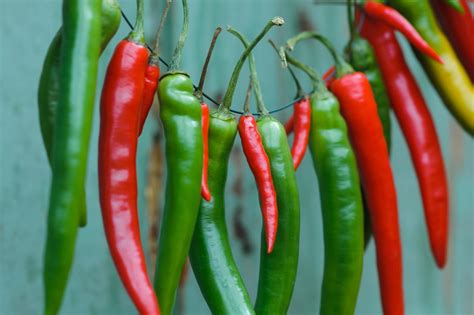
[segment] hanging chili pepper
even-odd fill
[[[256,122],[257,128],[256,134],[260,137],[264,152],[268,158],[271,179],[277,197],[278,217],[278,239],[272,252],[265,251],[265,233],[262,232],[258,289],[255,305],[256,314],[286,314],[292,298],[298,263],[299,249],[300,219],[299,198],[291,152],[283,125],[269,114],[264,102],[257,75],[254,57],[250,52],[249,57],[249,64],[252,84],[253,84],[258,107],[259,117]],[[237,37],[246,48],[249,44],[247,39],[239,32],[231,28],[227,30]],[[249,113],[249,99],[246,100],[244,113]]]
[[[108,66],[101,97],[101,113],[99,143],[99,188],[104,228],[110,251],[120,277],[124,286],[139,312],[143,314],[159,314],[158,304],[154,294],[152,286],[147,274],[145,259],[141,242],[137,206],[136,149],[137,151],[137,133],[140,114],[140,107],[143,102],[144,80],[149,54],[144,42],[143,23],[143,0],[137,0],[137,18],[134,30],[127,37],[118,44]]]
[[[320,314],[354,314],[358,295],[363,264],[363,217],[361,193],[355,156],[348,137],[346,124],[339,111],[339,104],[335,96],[327,90],[323,81],[314,70],[282,51],[281,57],[302,70],[310,77],[314,88],[310,95],[311,113],[311,127],[309,145],[316,174],[318,178],[323,218],[324,242],[324,272],[321,296]]]
[[[208,105],[204,102],[202,92],[203,87],[208,67],[216,41],[222,29],[219,26],[215,31],[211,42],[205,62],[203,66],[199,83],[197,88],[193,94],[201,101],[202,118],[201,122],[202,126],[203,140],[203,165],[201,185],[201,196],[207,201],[211,201],[211,194],[209,190],[208,183],[208,140],[209,120],[210,118]]]
[[[291,67],[287,67],[292,78],[295,83],[297,90],[294,106],[294,112],[289,121],[285,125],[285,132],[288,134],[295,129],[295,133],[291,152],[295,170],[297,169],[304,157],[308,143],[310,129],[311,111],[309,97],[304,92],[299,81],[296,76]],[[278,48],[270,39],[269,42],[278,54]]]
[[[159,58],[159,49],[160,38],[172,0],[166,0],[166,2],[161,18],[160,22],[155,39],[152,52],[149,59],[145,75],[145,79],[143,95],[143,103],[140,108],[139,128],[138,135],[141,135],[147,117],[153,102],[160,75]]]
[[[394,9],[372,0],[369,0],[364,3],[363,9],[369,17],[382,21],[394,29],[399,31],[407,38],[409,42],[421,52],[438,62],[443,63],[442,59],[430,45],[425,41],[411,24],[398,12]]]
[[[55,119],[59,104],[60,64],[60,57],[62,38],[62,28],[60,28],[50,45],[43,64],[38,90],[38,104],[41,133],[50,166],[52,166],[52,152],[55,124]],[[102,0],[101,31],[101,52],[102,52],[116,32],[119,26],[121,18],[119,3],[115,0]],[[80,213],[79,222],[79,227],[84,227],[87,223],[87,214],[85,196],[84,190],[79,200],[79,209]]]
[[[336,64],[336,79],[331,85],[331,90],[337,97],[341,105],[341,112],[348,126],[351,142],[355,152],[360,173],[363,187],[369,209],[376,247],[377,263],[384,314],[404,314],[404,308],[401,242],[399,232],[396,193],[386,142],[383,136],[383,128],[377,114],[377,108],[369,82],[363,73],[353,71],[351,66],[347,64],[341,56],[337,54],[331,43],[327,39],[315,32],[304,32],[287,41],[287,45],[291,50],[298,41],[310,38],[316,39],[323,43],[331,53]]]
[[[470,77],[471,83],[474,82],[474,18],[466,0],[453,1],[461,5],[461,10],[457,11],[440,0],[431,0],[430,2],[442,29],[448,38],[463,66]]]
[[[244,113],[240,118],[238,128],[241,139],[243,151],[245,155],[250,168],[256,180],[262,212],[264,224],[264,229],[268,255],[272,252],[277,233],[278,225],[278,211],[277,198],[272,178],[270,162],[263,146],[260,134],[257,128],[257,121],[250,111],[249,104],[245,103]],[[262,104],[261,96],[256,92],[257,103]],[[252,79],[255,89],[259,89],[259,82]],[[227,30],[239,37],[239,33],[232,29]],[[254,63],[253,55],[249,54],[249,59]],[[242,40],[245,46],[246,41]]]
[[[389,2],[404,15],[414,26],[427,41],[440,55],[445,64],[440,64],[417,53],[417,57],[420,61],[424,69],[443,100],[446,106],[462,126],[470,135],[474,135],[474,86],[470,80],[466,72],[459,61],[447,39],[440,29],[437,23],[433,12],[429,4],[428,0],[413,1],[409,0],[393,0]]]
[[[88,149],[90,135],[101,42],[101,0],[70,0],[62,2],[63,24],[61,38],[59,84],[59,94],[56,108],[54,115],[54,133],[51,143],[52,178],[49,205],[47,227],[47,238],[45,250],[43,271],[45,294],[45,314],[57,314],[60,308],[73,260],[80,213],[79,205],[84,198],[83,191],[86,176]]]
[[[209,186],[212,191],[212,199],[208,202],[202,198],[198,217],[189,254],[195,276],[212,314],[254,314],[253,306],[244,283],[233,258],[226,227],[224,197],[225,185],[230,152],[237,132],[237,124],[234,116],[230,111],[233,96],[240,72],[248,54],[273,26],[282,24],[282,19],[274,18],[269,22],[258,36],[253,40],[249,46],[241,55],[235,67],[222,103],[217,111],[212,112],[210,116],[209,139]]]
[[[400,46],[393,31],[386,25],[370,18],[366,18],[363,24],[361,34],[368,39],[374,48],[376,55],[391,102],[392,107],[402,130],[410,151],[411,157],[415,167],[422,196],[431,248],[437,264],[441,269],[445,264],[448,244],[448,220],[449,204],[447,179],[442,155],[436,131],[431,115],[418,86],[406,63]]]
[[[193,94],[193,84],[188,74],[179,70],[182,52],[189,28],[189,17],[187,0],[182,0],[183,8],[183,27],[176,46],[168,72],[161,77],[158,87],[158,95],[160,103],[160,116],[163,126],[166,143],[166,150],[167,176],[165,202],[159,242],[155,276],[155,291],[159,301],[162,314],[167,315],[172,313],[174,303],[182,269],[186,261],[199,209],[203,160],[202,125],[201,127],[202,112],[200,102]]]

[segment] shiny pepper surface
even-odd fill
[[[356,155],[361,180],[369,209],[376,248],[377,261],[380,289],[384,314],[404,315],[402,257],[396,194],[393,176],[390,164],[387,145],[383,135],[383,129],[377,115],[377,109],[370,84],[363,73],[357,72],[355,73],[347,74],[335,80],[331,85],[331,90],[337,97],[341,105],[341,112],[347,123],[352,146]]]
[[[446,106],[462,126],[471,136],[474,135],[474,86],[460,62],[450,44],[437,23],[433,12],[429,4],[429,0],[391,0],[390,4],[400,11],[415,27],[423,37],[438,53],[441,57],[444,63],[441,64],[421,54],[417,53],[417,57],[421,62],[431,81],[438,91]]]
[[[59,104],[60,65],[60,55],[62,43],[62,27],[55,36],[49,47],[42,69],[38,91],[38,104],[41,133],[48,159],[49,164],[52,165],[52,150],[55,127],[55,119]],[[120,8],[116,0],[102,0],[101,31],[101,53],[105,49],[110,40],[116,32],[119,26],[121,18],[120,12]],[[79,201],[80,213],[79,226],[86,226],[87,221],[86,200],[85,191],[83,191]]]
[[[232,114],[220,111],[215,111],[210,115],[209,132],[208,172],[209,176],[208,185],[212,193],[211,201],[201,200],[199,214],[194,233],[189,256],[193,270],[202,293],[210,309],[213,314],[236,314],[249,315],[254,314],[252,303],[242,278],[232,255],[226,223],[225,210],[225,186],[227,177],[229,157],[234,143],[237,131],[237,124]]]
[[[61,65],[60,70],[58,108],[55,118],[55,127],[52,151],[52,177],[47,224],[47,239],[44,257],[44,262],[45,314],[50,315],[58,313],[67,284],[69,274],[73,261],[80,212],[79,207],[86,175],[89,143],[92,124],[93,109],[100,51],[101,19],[101,0],[69,0],[63,2],[63,28],[61,50]]]
[[[193,95],[193,87],[191,79],[185,74],[180,72],[172,72],[164,75],[161,79],[158,86],[158,94],[160,102],[160,117],[163,124],[166,143],[166,154],[167,172],[166,193],[163,220],[160,233],[158,258],[156,267],[155,288],[163,315],[171,314],[181,273],[188,254],[201,200],[201,185],[203,150],[201,122],[202,114],[200,101]]]
[[[311,128],[309,145],[315,169],[318,179],[323,219],[324,237],[324,274],[322,288],[320,314],[354,314],[359,290],[363,264],[364,229],[362,201],[356,159],[349,140],[347,126],[339,111],[339,103],[332,93],[325,91],[311,94]]]
[[[286,314],[288,310],[293,292],[298,264],[300,231],[300,206],[294,166],[284,127],[279,121],[268,115],[257,118],[257,127],[259,131],[264,149],[269,159],[272,177],[278,205],[278,232],[275,244],[272,252],[268,254],[265,248],[266,243],[263,230],[262,234],[258,291],[255,306],[256,314],[267,314],[271,315]]]

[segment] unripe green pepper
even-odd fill
[[[48,159],[50,165],[52,165],[52,155],[53,137],[55,129],[55,121],[57,109],[59,105],[60,60],[60,56],[62,41],[62,28],[60,28],[53,39],[50,45],[43,64],[38,90],[38,101],[39,117],[41,132]],[[116,0],[102,0],[101,31],[101,53],[105,48],[118,29],[121,19],[120,6]],[[87,221],[87,215],[84,188],[81,193],[83,196],[79,199],[80,215],[79,224],[81,227],[86,225]]]

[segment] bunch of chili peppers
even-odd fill
[[[418,57],[445,104],[466,131],[474,133],[474,52],[472,40],[474,21],[466,0],[427,1],[390,0],[393,9],[377,0],[369,0],[357,5],[347,0],[350,37],[343,57],[327,38],[316,32],[303,32],[291,38],[280,48],[270,41],[294,80],[297,89],[292,117],[284,126],[270,114],[264,103],[252,50],[272,27],[285,24],[281,17],[272,18],[251,42],[241,33],[229,26],[228,31],[240,40],[244,48],[230,79],[224,98],[218,109],[211,112],[203,97],[203,85],[213,49],[221,29],[216,29],[196,90],[188,73],[180,71],[180,61],[189,26],[188,0],[183,0],[183,27],[168,71],[160,76],[159,42],[171,1],[166,1],[153,49],[149,50],[144,42],[143,0],[137,0],[137,18],[132,32],[117,45],[107,69],[101,96],[98,169],[100,201],[105,232],[112,258],[125,288],[140,314],[172,314],[183,267],[188,255],[201,290],[212,312],[222,314],[287,314],[296,278],[299,250],[300,215],[299,196],[295,174],[309,146],[320,190],[325,252],[320,314],[354,314],[359,290],[365,246],[373,233],[382,305],[385,314],[404,314],[402,256],[396,191],[390,161],[391,127],[389,111],[393,110],[406,139],[420,187],[431,249],[438,268],[444,268],[447,258],[449,201],[446,172],[434,123],[420,90],[405,61],[394,31],[400,31],[415,48]],[[63,25],[52,41],[43,66],[38,95],[41,131],[52,172],[52,178],[44,268],[45,314],[58,314],[72,263],[77,230],[87,223],[85,187],[85,176],[99,56],[117,30],[120,19],[120,9],[115,0],[63,1]],[[263,220],[258,291],[254,307],[232,254],[225,219],[224,193],[229,157],[238,131],[243,150],[256,182]],[[148,276],[138,222],[136,160],[137,144],[156,93],[158,97],[165,140],[167,175],[163,221],[160,232],[154,287]],[[336,64],[322,77],[312,68],[290,55],[296,44],[305,39],[314,39],[324,44]],[[242,114],[237,122],[230,108],[241,69],[247,58],[251,75]],[[303,71],[312,81],[312,91],[306,94],[293,69]],[[253,91],[258,110],[256,119],[249,108]],[[287,136],[292,131],[295,135],[290,148]]]

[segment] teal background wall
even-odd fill
[[[39,314],[43,306],[42,278],[41,274],[50,178],[50,171],[40,137],[36,96],[41,65],[50,41],[62,21],[60,0],[0,0],[0,77],[0,159],[0,314]],[[431,257],[417,183],[407,147],[396,120],[392,116],[393,128],[392,162],[398,193],[399,213],[403,246],[404,282],[407,314],[474,314],[474,234],[473,141],[458,127],[441,102],[406,43],[402,40],[408,62],[420,84],[437,126],[450,182],[451,204],[449,261],[444,271],[438,271]],[[215,26],[232,25],[251,37],[272,16],[281,15],[288,21],[283,28],[272,30],[269,36],[280,43],[299,29],[302,18],[307,17],[318,30],[332,39],[338,49],[342,49],[348,35],[344,6],[315,6],[308,0],[258,0],[201,0],[191,2],[191,30],[184,53],[183,67],[196,82]],[[91,138],[87,184],[89,219],[88,227],[79,231],[75,259],[61,314],[134,314],[135,310],[119,280],[106,246],[98,201],[97,174],[98,106],[96,106],[93,134]],[[227,215],[234,254],[252,297],[256,294],[261,221],[255,184],[252,176],[242,157],[237,138],[228,181]],[[319,198],[316,178],[308,154],[297,174],[302,207],[301,250],[297,282],[289,314],[302,315],[318,313],[324,256]],[[264,41],[255,51],[263,91],[269,107],[275,108],[289,101],[295,93],[287,72],[281,70],[275,54]],[[213,96],[223,93],[241,48],[237,40],[224,32],[218,42],[208,75],[205,90]],[[373,242],[365,255],[363,277],[356,314],[381,314]],[[153,135],[160,126],[155,120],[150,118],[140,142],[138,157],[140,199],[139,203],[143,242],[148,238],[145,192],[148,154]],[[180,296],[178,314],[209,314],[208,309],[191,272]],[[162,47],[163,57],[169,60],[181,22],[180,1],[175,0],[166,29]],[[299,56],[322,72],[332,63],[328,54],[312,43],[298,49]],[[162,9],[161,0],[147,0],[147,35],[153,36]],[[128,28],[123,21],[121,28],[101,58],[98,85],[100,91],[107,63],[116,43],[128,33]],[[244,253],[241,240],[236,236],[234,218],[239,205],[243,210],[241,217],[252,251]],[[245,68],[233,105],[238,108],[242,105],[248,74]],[[231,187],[238,179],[237,174],[241,175],[244,195],[240,197],[234,195]],[[135,1],[121,0],[123,9],[133,21]],[[281,119],[288,118],[290,109],[276,115]]]

